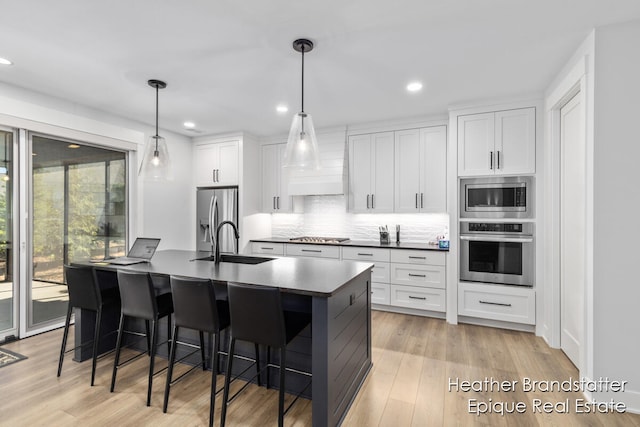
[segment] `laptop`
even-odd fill
[[[116,265],[130,265],[140,263],[149,262],[154,254],[160,242],[160,239],[152,238],[136,238],[136,239],[131,249],[126,257],[121,257],[110,259],[105,259],[105,262]]]

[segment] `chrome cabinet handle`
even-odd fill
[[[280,207],[280,205],[279,201],[280,197],[278,196],[276,196],[276,207],[279,211]]]
[[[424,208],[423,197],[423,193],[420,193],[420,207],[423,208]]]
[[[417,297],[409,295],[408,298],[411,299],[422,300],[426,300],[426,297]]]
[[[423,257],[419,256],[410,256],[407,258],[412,259],[417,259],[426,260],[426,257],[422,256]]]
[[[479,300],[479,303],[483,304],[500,306],[511,307],[512,305],[513,304],[507,303],[500,303],[487,301]]]
[[[415,207],[417,210],[418,206],[418,193],[415,193]]]
[[[261,250],[274,250],[274,248],[272,247],[260,247]]]
[[[372,194],[371,197],[371,208],[374,209],[375,209],[374,194]]]
[[[373,254],[369,253],[357,253],[357,255],[362,256],[373,256]]]
[[[367,194],[367,209],[371,208],[370,207],[370,196],[371,195]]]
[[[408,276],[413,277],[419,277],[426,278],[426,275],[415,274],[409,273]]]
[[[490,151],[490,169],[493,170],[493,151]]]
[[[317,250],[305,249],[301,249],[302,252],[309,252],[316,253],[320,253],[323,251],[321,250]]]
[[[212,169],[212,182],[216,182],[215,173],[215,169]]]
[[[495,169],[500,169],[500,152],[498,149],[497,154],[497,168]]]
[[[276,198],[274,195],[272,198],[273,210],[276,210]]]

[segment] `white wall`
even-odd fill
[[[605,377],[629,381],[625,398],[626,404],[640,413],[640,319],[638,313],[640,301],[640,286],[638,278],[638,265],[640,229],[637,225],[640,209],[639,192],[635,186],[638,182],[638,164],[640,157],[640,134],[638,130],[640,107],[640,21],[596,28],[595,49],[595,113],[594,192],[594,377]],[[611,398],[620,399],[619,393],[608,395],[601,393],[594,396],[604,400]]]

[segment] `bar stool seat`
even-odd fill
[[[99,286],[96,274],[94,269],[90,267],[81,267],[64,265],[64,272],[67,284],[69,296],[68,306],[59,360],[57,376],[60,377],[65,353],[66,353],[93,343],[92,360],[92,368],[90,385],[94,385],[96,366],[98,356],[103,309],[108,306],[117,307],[120,303],[120,299],[118,290],[114,288],[101,290]],[[96,313],[94,333],[93,340],[87,343],[76,345],[73,349],[66,350],[69,329],[71,317],[74,308],[92,311]]]
[[[269,354],[271,348],[280,350],[279,377],[279,398],[278,425],[282,427],[284,423],[284,415],[291,407],[300,395],[284,410],[284,404],[286,361],[286,345],[311,322],[311,315],[307,313],[283,311],[280,292],[279,288],[259,286],[230,282],[227,286],[231,323],[230,328],[231,334],[230,339],[221,418],[221,426],[225,426],[227,408],[229,401],[229,389],[233,357],[235,349],[236,340],[246,341],[267,346]],[[273,366],[268,363],[266,368]]]
[[[110,392],[114,392],[117,370],[146,353],[141,353],[120,364],[120,357],[123,335],[127,333],[138,335],[143,334],[126,331],[124,327],[126,317],[142,319],[145,321],[148,353],[150,357],[146,406],[150,406],[153,376],[165,370],[154,373],[154,364],[157,347],[163,343],[157,344],[157,325],[160,318],[167,317],[168,329],[168,343],[171,339],[171,315],[173,311],[173,303],[171,293],[157,295],[151,277],[148,273],[131,272],[118,270],[117,274],[119,291],[121,296],[121,311]]]

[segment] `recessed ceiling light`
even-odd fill
[[[196,127],[195,123],[190,121],[187,121],[183,123],[183,125],[185,128],[192,129]]]
[[[80,147],[80,145],[76,144],[70,144],[69,143],[68,148],[73,149],[81,148]]]
[[[9,60],[5,58],[0,57],[0,64],[3,65],[12,65],[12,62]]]
[[[406,88],[408,92],[416,92],[421,90],[423,86],[421,82],[412,82],[408,84]]]
[[[276,108],[276,110],[277,112],[282,114],[288,112],[288,107],[285,105],[278,105]]]

